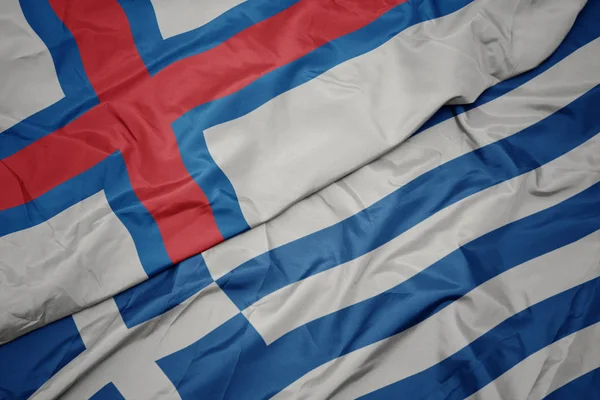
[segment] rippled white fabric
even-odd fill
[[[309,197],[296,203],[282,214],[275,218],[204,252],[203,256],[213,277],[217,279],[249,260],[272,249],[325,228],[345,219],[367,207],[419,176],[449,161],[476,149],[510,136],[536,123],[570,103],[600,82],[600,58],[595,56],[600,52],[600,38],[578,50],[552,68],[523,85],[491,102],[435,126],[415,136],[382,157]]]
[[[310,81],[275,98],[249,114],[206,130],[205,137],[211,155],[233,184],[243,213],[250,226],[255,226],[275,216],[299,199],[303,198],[376,158],[406,139],[428,119],[439,107],[448,102],[465,103],[474,101],[482,91],[494,84],[536,66],[558,46],[585,2],[552,0],[537,2],[517,0],[478,0],[452,14],[411,27],[376,49],[339,65]]]
[[[161,35],[165,39],[199,28],[230,9],[244,2],[246,0],[221,0],[217,1],[211,0],[151,0],[155,12]]]
[[[27,229],[0,237],[0,309],[0,344],[11,340],[15,337],[116,294],[122,289],[124,281],[134,285],[148,278],[140,262],[134,242],[124,225],[113,212],[103,191],[94,195],[74,205],[45,222]]]
[[[19,4],[19,0],[1,0],[0,6],[0,133],[33,114],[53,104],[64,97],[53,62],[47,47],[40,39],[26,21]]]

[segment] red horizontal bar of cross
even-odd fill
[[[54,10],[76,40],[87,76],[100,100],[99,104],[64,127],[40,139],[18,152],[0,161],[0,211],[26,203],[99,163],[119,149],[124,158],[133,190],[157,223],[170,259],[176,262],[202,251],[223,240],[206,196],[189,174],[183,163],[171,125],[178,117],[201,104],[233,93],[265,74],[302,56],[328,42],[364,26],[404,0],[302,0],[273,17],[252,26],[211,50],[175,62],[151,77],[137,51],[126,16],[116,0],[49,0]]]

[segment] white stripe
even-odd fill
[[[283,94],[243,117],[205,130],[206,141],[212,156],[233,184],[243,213],[251,227],[268,220],[293,203],[375,159],[407,138],[447,101],[472,102],[485,89],[495,83],[532,67],[551,53],[569,29],[584,1],[547,0],[542,2],[479,0],[453,14],[409,28],[377,49],[341,64],[301,86]]]
[[[479,192],[440,211],[379,248],[351,261],[287,286],[263,298],[244,310],[244,314],[268,344],[290,331],[315,319],[375,296],[409,279],[465,244],[491,231],[557,204],[588,188],[600,180],[600,156],[600,134],[570,152],[535,170]]]
[[[50,53],[45,45],[28,24],[23,14],[18,0],[1,0],[0,5],[0,58],[0,133],[29,116],[49,106],[64,97]]]
[[[24,230],[0,237],[0,327],[0,344],[29,331],[112,296],[123,289],[123,283],[135,284],[147,278],[139,260],[134,243],[129,233],[110,207],[103,190],[69,208],[43,223]]]
[[[33,395],[31,399],[87,399],[109,382],[113,382],[126,399],[179,399],[179,395],[168,378],[157,365],[155,361],[194,343],[240,312],[214,282],[178,306],[151,320],[129,329],[125,326],[114,300],[110,299],[98,305],[80,312],[73,316],[87,349],[56,374]]]
[[[200,27],[204,25],[230,9],[244,2],[244,0],[151,0],[155,12],[161,35],[165,39],[187,32]]]
[[[249,260],[263,253],[336,223],[362,210],[426,172],[444,163],[478,148],[510,136],[534,124],[568,104],[600,82],[600,58],[596,56],[600,51],[600,38],[578,50],[555,66],[522,86],[491,102],[422,132],[386,155],[308,198],[297,203],[277,218],[226,241],[204,252],[203,256],[213,277],[217,279]]]
[[[495,400],[516,399],[541,400],[555,390],[567,384],[573,380],[595,369],[600,368],[600,322],[561,339],[546,347],[530,356],[488,385],[467,399],[472,400]]]
[[[511,316],[541,301],[596,277],[600,274],[598,263],[600,256],[600,230],[578,241],[520,265],[484,283],[466,295],[419,324],[401,333],[343,356],[314,369],[279,393],[275,398],[282,399],[319,399],[332,398],[347,399],[361,396],[420,372],[440,362],[469,344]]]

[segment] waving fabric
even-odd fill
[[[0,398],[13,399],[213,399],[307,398],[472,399],[592,398],[600,389],[598,374],[600,239],[600,46],[600,1],[516,0],[372,0],[187,1],[175,0],[4,0],[0,6],[0,191]]]

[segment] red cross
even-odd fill
[[[209,101],[231,94],[265,74],[304,55],[325,43],[362,27],[405,0],[302,0],[273,17],[250,27],[215,48],[172,64],[151,77],[136,49],[127,18],[116,0],[50,0],[51,5],[76,40],[87,76],[100,100],[99,104],[72,122],[0,162],[0,211],[19,205],[36,198],[58,185],[94,166],[119,149],[124,158],[133,190],[156,221],[171,261],[176,262],[202,251],[223,240],[206,196],[187,171],[180,156],[171,123],[191,109]]]

